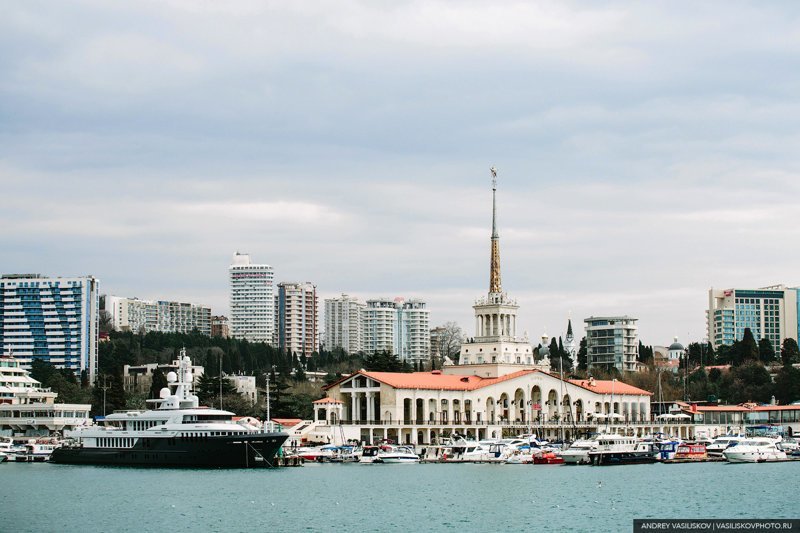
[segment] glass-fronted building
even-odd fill
[[[796,339],[798,335],[798,318],[800,314],[799,289],[777,285],[755,289],[710,289],[709,294],[709,307],[707,311],[707,326],[708,338],[715,348],[724,345],[728,345],[743,338],[745,329],[749,328],[757,340],[764,338],[768,339],[778,354],[783,340],[790,337]]]
[[[93,381],[97,369],[98,337],[99,280],[91,276],[70,278],[49,278],[36,274],[12,274],[0,276],[0,349],[4,355],[13,355],[23,368],[30,369],[33,359],[42,359],[59,368],[69,368],[77,373],[85,370]]]

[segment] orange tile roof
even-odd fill
[[[521,370],[496,378],[484,378],[477,376],[469,376],[444,374],[439,371],[429,372],[398,373],[392,372],[378,372],[362,371],[358,373],[395,388],[402,389],[463,390],[474,390],[521,376],[537,372],[537,370]]]
[[[281,425],[285,427],[292,427],[302,422],[302,419],[296,418],[272,418],[271,421]]]
[[[569,382],[587,390],[600,394],[631,395],[654,395],[652,393],[620,381],[604,380],[594,380],[592,384],[587,380],[570,379]]]
[[[338,400],[328,397],[311,402],[314,404],[318,404],[337,403],[343,403],[342,401]]]
[[[800,410],[800,405],[759,405],[761,406],[756,406],[751,409],[755,411],[790,410]]]

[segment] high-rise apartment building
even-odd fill
[[[315,285],[309,282],[301,283],[280,282],[278,286],[278,292],[276,296],[276,345],[283,351],[288,354],[304,355],[309,356],[318,350],[319,342],[318,311],[318,298]]]
[[[29,369],[34,358],[46,361],[59,368],[67,368],[79,373],[85,370],[93,381],[97,370],[99,302],[99,280],[91,276],[68,278],[49,278],[36,274],[12,274],[0,276],[0,352],[15,357],[23,368]]]
[[[738,340],[742,340],[746,328],[750,329],[757,341],[763,338],[769,339],[774,349],[778,353],[785,338],[798,339],[798,317],[800,317],[800,288],[787,288],[784,284],[755,289],[709,289],[709,307],[707,311],[707,333],[709,341],[716,348],[722,345],[729,345]]]
[[[166,300],[142,300],[117,296],[105,296],[105,310],[111,317],[111,322],[115,329],[121,331],[132,331],[136,333],[148,333],[152,331],[160,331],[164,333],[190,333],[195,330],[205,335],[211,335],[211,310],[210,306],[181,302],[174,302]]]
[[[105,299],[105,310],[110,314],[113,327],[120,331],[131,331],[137,333],[146,333],[154,331],[169,333],[189,333],[196,330],[205,335],[211,335],[211,310],[209,306],[197,304],[162,300],[156,301],[142,300],[108,295]]]
[[[639,346],[637,319],[627,316],[612,316],[610,317],[590,317],[585,319],[586,327],[587,355],[587,365],[590,373],[593,367],[599,367],[607,370],[613,367],[620,371],[637,371],[638,344]]]
[[[274,274],[272,266],[264,264],[254,264],[248,254],[241,254],[237,252],[234,256],[229,269],[230,291],[230,329],[232,337],[246,339],[252,342],[272,343],[275,332],[275,297],[273,284]]]
[[[398,356],[401,360],[410,362],[427,361],[430,356],[429,312],[424,301],[416,299],[406,301],[401,298],[393,299],[380,298],[368,300],[362,312],[362,349],[367,353],[388,351]]]
[[[356,353],[362,351],[362,311],[366,305],[357,299],[344,294],[339,297],[324,300],[325,310],[324,309],[325,338],[324,343],[327,349],[341,348],[348,353]]]

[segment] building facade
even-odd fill
[[[105,301],[105,310],[110,314],[113,327],[119,331],[131,331],[137,333],[145,333],[156,331],[167,333],[189,333],[195,330],[206,335],[211,335],[211,308],[205,305],[163,300],[153,301],[114,296],[106,296]]]
[[[41,387],[41,383],[31,377],[14,357],[0,355],[0,435],[9,436],[47,436],[54,432],[62,432],[90,422],[89,415],[91,404],[55,404],[57,394]]]
[[[639,340],[638,335],[637,319],[627,316],[610,316],[608,317],[590,317],[585,319],[586,329],[587,355],[587,365],[589,373],[594,366],[606,369],[615,368],[619,371],[637,371],[637,361]]]
[[[455,433],[474,439],[498,438],[525,433],[535,433],[544,438],[560,436],[568,440],[599,429],[632,431],[642,436],[653,430],[646,425],[650,420],[650,393],[619,381],[563,380],[554,375],[534,369],[520,369],[518,365],[485,364],[472,367],[451,364],[440,371],[405,373],[359,371],[326,388],[329,398],[315,403],[316,422],[336,429],[341,424],[346,437],[374,443],[385,439],[416,445],[436,443]]]
[[[709,289],[709,306],[707,312],[707,332],[709,341],[716,348],[722,345],[729,345],[743,338],[745,328],[749,328],[757,341],[763,338],[768,338],[777,354],[785,338],[798,339],[798,319],[800,315],[800,288],[787,288],[784,284],[756,289]]]
[[[221,316],[211,316],[211,336],[217,337],[228,338],[230,335],[229,322],[227,317],[219,315]]]
[[[319,348],[318,297],[315,285],[309,282],[299,283],[280,282],[278,286],[275,308],[276,312],[276,334],[275,345],[288,354],[304,355],[309,356]]]
[[[363,332],[362,311],[366,306],[356,298],[343,294],[339,297],[324,300],[325,347],[330,350],[340,348],[349,353],[357,353],[362,351],[362,336]]]
[[[275,311],[274,276],[273,268],[265,264],[254,264],[248,254],[241,254],[237,252],[234,256],[229,269],[230,295],[230,332],[232,337],[243,339],[253,342],[261,342],[270,343],[274,342],[275,328]]]
[[[365,353],[388,351],[398,356],[401,360],[410,362],[427,361],[430,356],[429,313],[425,302],[419,299],[405,300],[401,298],[390,299],[384,298],[369,299],[361,312],[362,332],[362,348]]]
[[[29,369],[33,358],[45,360],[59,368],[68,368],[79,374],[82,370],[88,373],[90,380],[94,380],[97,369],[99,321],[99,280],[91,276],[70,278],[49,278],[36,274],[12,274],[0,276],[0,353],[13,355],[23,368]]]

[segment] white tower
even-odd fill
[[[537,368],[533,358],[533,349],[526,336],[518,337],[516,333],[518,304],[502,291],[496,201],[497,179],[496,169],[492,166],[492,222],[489,288],[487,296],[478,299],[473,306],[475,317],[475,337],[462,344],[460,355],[460,365],[479,365],[483,364],[524,365],[528,368]]]

